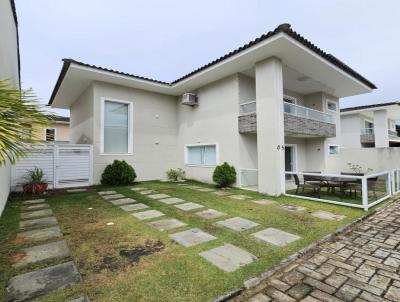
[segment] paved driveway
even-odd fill
[[[324,244],[313,254],[304,256],[291,265],[279,271],[254,289],[250,289],[231,301],[247,301],[251,302],[278,301],[292,302],[297,301],[309,302],[328,301],[352,301],[361,302],[400,301],[400,199],[389,206],[378,212],[359,224],[352,230],[338,237],[334,242]]]

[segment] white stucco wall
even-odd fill
[[[361,148],[360,137],[363,119],[360,119],[360,114],[350,114],[348,115],[342,115],[340,119],[341,121],[341,146],[344,148]]]
[[[70,108],[70,142],[73,144],[92,144],[94,135],[93,130],[94,126],[93,107],[94,100],[93,89],[93,85],[90,85],[82,94],[72,105]]]
[[[171,168],[175,168],[180,166],[177,154],[177,98],[130,88],[103,83],[95,82],[93,85],[93,129],[94,161],[94,179],[95,183],[100,182],[101,175],[105,167],[116,159],[125,160],[135,168],[139,180],[161,179],[165,178],[165,171]],[[101,154],[101,98],[107,98],[131,102],[133,107],[133,154],[129,155],[113,155]]]
[[[239,159],[239,144],[238,117],[239,111],[238,76],[234,75],[201,88],[197,92],[199,102],[199,106],[195,107],[191,107],[179,104],[177,108],[178,116],[178,131],[179,135],[178,144],[178,157],[180,162],[184,167],[188,178],[195,178],[202,181],[208,182],[212,182],[212,174],[214,170],[215,166],[206,167],[184,165],[184,155],[185,145],[190,144],[198,144],[217,143],[219,151],[219,164],[226,160],[230,164],[235,166],[237,170],[240,168]]]
[[[0,79],[9,79],[18,87],[19,80],[18,69],[18,55],[17,32],[17,28],[15,23],[10,1],[6,0],[2,0],[0,3],[0,73]],[[11,167],[8,163],[6,166],[0,166],[0,216],[4,208],[10,191]]]

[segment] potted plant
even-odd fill
[[[41,194],[47,191],[48,187],[48,183],[44,181],[44,173],[42,169],[35,167],[34,169],[30,170],[28,170],[27,175],[25,178],[27,182],[23,185],[23,189],[24,193],[39,194]]]

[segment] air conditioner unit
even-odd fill
[[[182,95],[182,99],[181,102],[183,105],[196,106],[198,105],[198,98],[196,94],[192,93],[186,93]]]

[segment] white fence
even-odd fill
[[[23,185],[26,181],[27,172],[37,167],[43,170],[45,179],[48,184],[50,189],[57,188],[66,188],[73,187],[88,186],[92,184],[93,176],[93,152],[92,145],[56,144],[49,145],[33,148],[28,156],[18,162],[12,167],[11,184],[13,191],[20,191]]]
[[[369,175],[362,176],[354,175],[309,173],[297,172],[285,172],[286,178],[285,187],[285,195],[298,198],[359,208],[366,210],[389,198],[400,191],[400,169],[390,171],[386,171]]]

